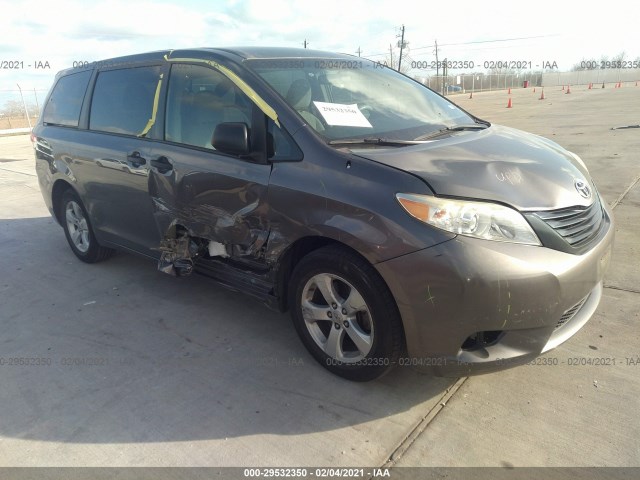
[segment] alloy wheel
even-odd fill
[[[362,296],[354,286],[339,276],[332,274],[323,273],[312,276],[307,282],[302,292],[301,306],[305,325],[314,341],[330,358],[345,363],[355,363],[363,360],[371,350],[374,338],[374,328],[370,310]]]
[[[67,228],[72,241],[74,245],[80,252],[85,253],[89,250],[90,244],[90,240],[89,229],[87,221],[79,204],[72,200],[67,203],[65,211],[65,216],[67,224]]]

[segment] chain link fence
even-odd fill
[[[417,76],[415,78],[422,83],[432,89],[445,95],[455,93],[476,92],[489,91],[532,86],[541,86],[543,73],[532,73],[522,74],[485,74],[479,73],[441,76],[443,75],[434,75],[425,77]]]
[[[497,73],[493,74],[475,73],[452,75],[434,75],[424,76],[414,74],[414,78],[430,88],[444,95],[463,93],[503,90],[518,88],[559,86],[568,85],[587,85],[591,84],[599,86],[603,84],[634,84],[640,81],[640,70],[604,69],[582,71],[545,73],[541,72],[509,73]]]

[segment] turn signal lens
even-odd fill
[[[429,205],[425,203],[412,200],[408,198],[402,197],[398,197],[398,199],[401,204],[411,215],[420,220],[427,222],[429,218]]]

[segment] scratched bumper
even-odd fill
[[[591,250],[579,256],[546,248],[480,240],[460,236],[439,245],[375,265],[388,284],[397,302],[403,321],[407,342],[408,356],[400,360],[401,365],[412,366],[432,374],[444,376],[458,376],[490,372],[525,363],[570,338],[589,320],[597,308],[601,295],[603,277],[609,263],[614,233],[613,224],[609,223],[607,232]]]

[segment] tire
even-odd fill
[[[311,252],[300,261],[293,271],[289,286],[289,303],[293,322],[297,332],[308,351],[319,363],[333,373],[351,381],[369,381],[377,378],[388,372],[397,362],[403,348],[404,340],[401,319],[394,300],[386,284],[377,272],[367,261],[344,248],[336,246],[328,246]]]
[[[87,213],[81,201],[76,193],[68,189],[62,196],[59,208],[59,216],[69,245],[74,254],[82,261],[88,263],[96,263],[108,259],[116,252],[112,249],[101,246],[96,239]]]

